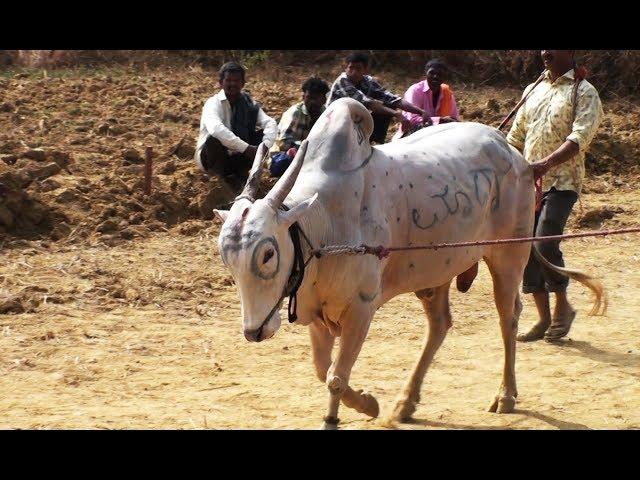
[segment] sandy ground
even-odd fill
[[[271,341],[251,345],[242,337],[239,304],[232,281],[220,262],[215,245],[216,226],[193,237],[159,233],[141,242],[112,248],[99,244],[90,247],[56,246],[8,251],[0,273],[4,285],[18,286],[40,301],[35,313],[0,316],[0,428],[108,428],[225,429],[318,428],[326,405],[326,388],[315,378],[306,328],[285,324]],[[605,429],[640,428],[640,312],[639,237],[628,235],[603,239],[576,240],[564,245],[570,264],[598,274],[608,287],[610,304],[608,317],[586,317],[592,299],[581,285],[571,287],[570,294],[580,312],[569,338],[559,346],[541,342],[518,346],[517,367],[520,396],[516,414],[498,415],[484,412],[501,379],[502,347],[488,272],[482,265],[478,279],[468,294],[452,293],[454,324],[427,377],[414,423],[395,428],[430,428]],[[351,378],[353,386],[371,391],[379,400],[383,415],[388,412],[420,350],[425,318],[418,301],[411,295],[402,295],[379,310]],[[343,429],[390,428],[381,420],[372,420],[342,406]],[[520,326],[526,329],[534,320],[534,306],[527,298]]]
[[[286,324],[269,342],[250,344],[242,336],[239,303],[232,279],[219,260],[216,244],[218,228],[211,220],[211,209],[225,200],[216,182],[196,172],[191,161],[202,101],[216,91],[211,71],[106,71],[93,74],[19,75],[0,79],[0,182],[5,184],[0,200],[0,428],[303,429],[319,427],[327,404],[327,388],[315,378],[306,328]],[[414,423],[391,427],[341,406],[342,429],[516,428],[567,429],[640,428],[640,353],[639,290],[640,235],[570,241],[564,246],[568,265],[599,275],[610,292],[608,317],[586,317],[592,299],[581,285],[571,286],[570,295],[580,312],[568,340],[559,345],[540,343],[519,345],[517,359],[519,402],[516,414],[499,416],[484,411],[499,386],[502,367],[502,344],[486,266],[468,294],[451,293],[454,325],[427,376]],[[569,226],[571,231],[638,226],[640,208],[637,129],[640,106],[619,98],[605,104],[605,119],[587,161],[592,168],[582,203],[576,207]],[[353,373],[352,386],[370,391],[378,398],[384,418],[418,356],[426,322],[420,303],[411,295],[402,295],[379,310]],[[518,99],[519,90],[455,86],[464,118],[496,124]],[[275,118],[300,97],[299,86],[311,72],[301,69],[284,78],[253,77],[247,86]],[[155,146],[154,194],[149,199],[140,194],[145,145]],[[527,297],[520,327],[526,330],[534,321],[535,309]],[[409,80],[401,76],[387,79],[396,92],[405,90]],[[322,73],[330,81],[338,71]]]

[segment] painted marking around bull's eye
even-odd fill
[[[272,237],[268,237],[261,240],[256,246],[253,251],[250,267],[253,274],[264,280],[269,280],[274,278],[279,271],[280,261],[279,249],[277,241]],[[270,251],[272,255],[276,255],[277,262],[274,267],[265,269],[267,263],[270,258],[259,265],[258,262],[258,258],[262,258],[264,260],[267,256]],[[264,252],[263,256],[259,257],[262,252]]]

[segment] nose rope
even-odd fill
[[[289,232],[294,248],[294,259],[292,269],[281,296],[266,317],[258,329],[258,338],[264,327],[279,308],[285,297],[289,296],[288,315],[288,320],[290,324],[297,320],[297,292],[303,281],[306,267],[314,257],[319,258],[321,254],[313,247],[309,239],[297,222],[294,222],[289,228]],[[300,238],[301,233],[313,254],[305,261]],[[282,203],[281,208],[286,211],[290,209]]]

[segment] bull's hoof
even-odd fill
[[[516,402],[516,398],[513,396],[506,396],[500,398],[498,403],[497,414],[513,413],[515,409]]]
[[[396,405],[391,416],[391,419],[402,423],[408,423],[412,421],[412,416],[416,410],[416,403],[409,400],[399,400]]]
[[[338,430],[338,426],[339,420],[338,418],[329,417],[325,417],[323,423],[321,427],[321,430]]]
[[[361,393],[362,400],[364,405],[361,412],[373,418],[378,418],[380,411],[379,405],[375,397],[368,393]]]
[[[500,414],[507,413],[513,413],[516,403],[516,398],[513,396],[508,395],[504,396],[496,396],[489,408],[488,411],[492,413],[496,413]]]

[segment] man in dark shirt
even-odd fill
[[[402,98],[388,91],[371,76],[367,74],[369,63],[369,56],[363,53],[353,53],[347,57],[345,70],[333,83],[327,105],[340,98],[349,97],[358,101],[371,111],[374,123],[374,129],[370,140],[378,144],[385,143],[387,132],[392,118],[409,128],[409,121],[402,115],[402,111],[410,112],[423,116],[425,125],[430,125],[432,121],[428,114],[424,110],[409,103]]]

